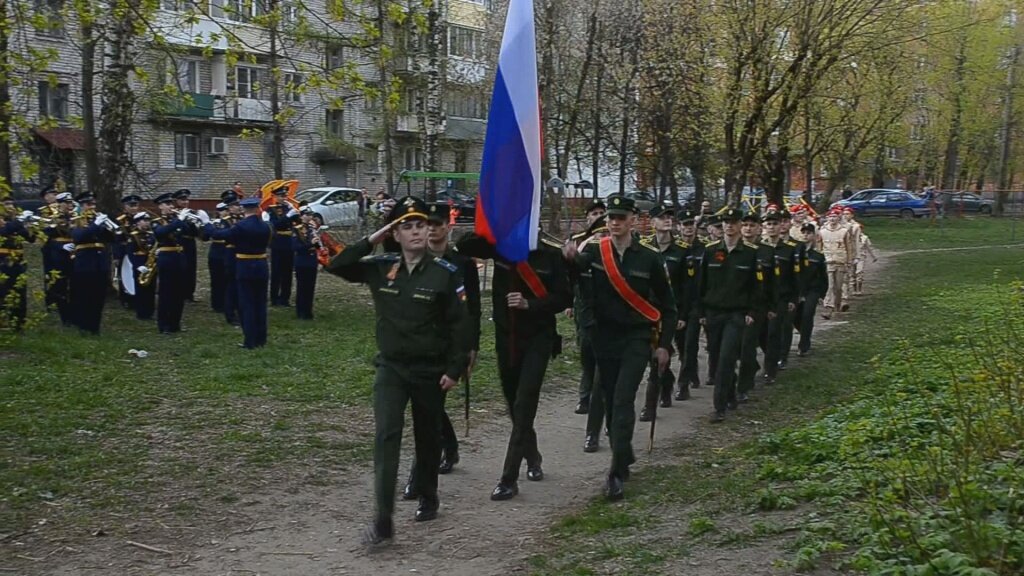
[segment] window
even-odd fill
[[[249,22],[255,17],[260,16],[266,13],[265,7],[262,0],[226,0],[224,10],[228,19],[237,22]]]
[[[402,150],[403,164],[403,169],[410,170],[420,170],[422,167],[422,149],[417,147],[407,147]]]
[[[467,172],[468,160],[468,151],[464,148],[457,148],[454,152],[454,172]]]
[[[283,2],[280,8],[282,21],[287,24],[295,23],[298,19],[298,6],[297,6],[291,2]]]
[[[287,72],[283,74],[284,84],[284,93],[285,101],[290,103],[297,104],[302,102],[302,88],[304,79],[302,74],[293,72]]]
[[[886,152],[887,150],[887,158],[891,161],[899,161],[899,150],[894,147],[887,147]]]
[[[40,81],[38,84],[39,98],[39,106],[40,116],[61,120],[66,120],[68,116],[69,85],[64,83],[52,84],[46,81]]]
[[[259,83],[260,69],[252,67],[242,66],[238,66],[235,70],[235,93],[238,98],[255,99],[259,99]]]
[[[485,118],[484,108],[482,97],[478,94],[461,91],[451,91],[446,104],[447,111],[447,115],[451,117],[481,119]]]
[[[403,94],[402,105],[402,111],[406,114],[414,114],[417,112],[421,99],[421,94],[419,90],[414,88],[407,88]]]
[[[326,112],[326,129],[328,136],[335,138],[343,138],[344,126],[344,114],[342,109],[328,109]]]
[[[201,142],[200,135],[195,133],[175,133],[175,168],[196,169],[200,168],[200,158]]]
[[[37,27],[37,32],[42,35],[59,37],[63,35],[64,25],[62,10],[64,6],[64,0],[34,0],[34,9],[35,13],[43,17],[40,24]]]
[[[200,93],[199,76],[199,60],[180,59],[175,63],[176,69],[176,85],[179,90],[186,93]]]
[[[166,10],[171,11],[179,11],[181,8],[181,4],[180,0],[161,0],[161,7]]]
[[[451,26],[449,29],[449,55],[454,56],[475,59],[481,57],[483,48],[480,31],[474,29],[458,26]]]
[[[344,65],[344,53],[343,46],[339,45],[327,45],[326,50],[325,67],[329,70],[334,70],[340,68]]]

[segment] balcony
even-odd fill
[[[165,111],[157,111],[154,115],[169,119],[175,119],[182,122],[196,122],[230,124],[256,124],[269,123],[273,121],[270,102],[257,99],[238,98],[207,94],[190,93],[190,103],[182,103]]]
[[[486,121],[479,119],[452,117],[448,117],[444,134],[446,139],[453,140],[476,141],[483,141],[486,133]]]
[[[176,109],[167,113],[171,116],[194,118],[213,118],[215,110],[215,97],[210,94],[188,93],[190,103],[184,103]]]
[[[396,132],[415,133],[419,132],[419,124],[417,116],[409,114],[405,115],[401,115],[396,118]]]

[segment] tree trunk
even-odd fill
[[[268,7],[268,12],[275,16],[270,19],[269,34],[269,52],[268,56],[270,71],[272,78],[270,84],[271,91],[270,96],[270,101],[272,121],[273,163],[274,179],[283,179],[284,131],[280,105],[281,87],[283,79],[279,65],[279,52],[278,54],[280,6],[279,0],[269,0]]]
[[[377,9],[375,23],[378,43],[376,61],[382,93],[381,97],[382,125],[383,123],[382,144],[384,151],[385,175],[388,194],[397,195],[398,191],[395,188],[395,168],[393,142],[395,115],[389,98],[391,87],[390,62],[385,56],[382,47],[388,40],[386,0],[376,0]]]
[[[100,173],[100,166],[95,113],[95,58],[97,42],[92,25],[85,22],[81,28],[81,85],[82,117],[84,137],[85,184],[87,190],[97,195],[101,193],[103,189]],[[103,204],[104,210],[113,210],[117,205],[113,198]]]
[[[427,22],[429,39],[427,49],[428,64],[426,74],[426,90],[421,127],[423,138],[425,167],[426,171],[437,171],[439,167],[439,139],[445,128],[444,89],[445,73],[441,56],[443,50],[446,31],[442,11],[441,2],[434,2],[428,7]],[[437,179],[427,179],[426,184],[427,199],[433,202],[436,198]]]
[[[0,77],[0,134],[6,137],[0,137],[0,197],[6,196],[9,191],[8,187],[13,184],[13,176],[10,139],[13,135],[11,123],[11,96],[7,73],[2,73]],[[10,26],[0,26],[0,69],[5,71],[12,70],[8,49]],[[9,22],[8,0],[0,0],[0,22]]]
[[[1013,97],[1016,87],[1016,71],[1020,57],[1021,47],[1018,43],[1013,48],[1008,68],[1006,89],[1004,97],[1001,133],[1001,139],[998,180],[998,188],[993,213],[997,215],[1002,215],[1005,209],[1005,205],[1008,199],[1008,193],[1010,173],[1010,161],[1012,149],[1012,137],[1014,124]]]
[[[959,162],[959,147],[961,132],[966,61],[966,41],[961,41],[957,53],[954,71],[954,97],[951,123],[944,156],[944,163],[941,184],[941,189],[950,190],[956,187],[957,166]]]
[[[113,11],[105,45],[107,49],[106,58],[108,63],[102,82],[102,108],[100,133],[101,167],[102,185],[95,192],[100,210],[115,211],[119,204],[118,200],[124,191],[127,177],[131,168],[131,159],[128,153],[128,143],[131,137],[134,121],[135,95],[130,84],[130,76],[135,64],[134,44],[138,34],[137,19],[142,7],[142,0],[120,0],[112,5]]]

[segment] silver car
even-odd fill
[[[327,226],[354,226],[359,224],[361,219],[361,211],[362,193],[360,189],[327,186],[307,189],[298,192],[295,196],[295,200],[307,203],[310,208],[322,216]]]

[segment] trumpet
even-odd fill
[[[23,223],[36,224],[44,224],[48,225],[52,224],[54,220],[51,218],[47,218],[39,216],[27,210],[17,216],[17,220]]]
[[[201,227],[203,224],[202,219],[194,212],[188,208],[177,210],[171,210],[180,219],[186,220],[192,224]]]

